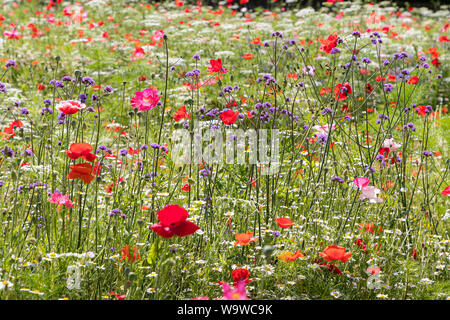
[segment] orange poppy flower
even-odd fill
[[[261,45],[262,44],[259,37],[256,37],[249,43],[253,44],[257,44]]]
[[[345,252],[346,248],[342,247],[334,244],[332,245],[327,246],[323,252],[319,252],[319,255],[324,259],[329,262],[337,260],[339,260],[345,263],[352,256],[352,252]]]
[[[374,223],[366,223],[364,224],[359,224],[360,227],[358,227],[360,231],[364,230],[364,232],[371,233],[371,234],[375,231],[377,231],[379,233],[381,232],[382,228],[378,226],[374,225]]]
[[[92,165],[89,163],[82,163],[70,166],[71,172],[67,175],[67,179],[75,179],[80,178],[85,184],[89,184],[94,178],[95,177],[91,175],[91,173],[93,169]]]
[[[296,251],[296,252],[292,254],[291,252],[283,252],[280,256],[279,258],[284,261],[294,261],[298,259],[298,258],[302,258],[306,256],[299,250]]]
[[[187,112],[185,106],[182,106],[176,111],[173,117],[173,119],[177,122],[182,119],[190,119],[191,117],[191,113],[187,114]]]
[[[236,246],[239,245],[247,245],[251,242],[255,242],[259,239],[257,238],[252,238],[253,234],[253,232],[248,232],[250,233],[240,233],[235,235],[235,239],[237,240],[234,245]]]
[[[293,224],[292,220],[288,218],[283,217],[281,218],[275,219],[275,220],[278,224],[280,228],[288,228]]]

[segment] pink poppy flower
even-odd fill
[[[60,205],[64,205],[68,208],[72,208],[73,206],[73,202],[69,199],[69,195],[65,195],[65,196],[58,192],[56,192],[51,195],[51,198],[48,199],[49,202]]]
[[[326,125],[316,125],[311,128],[315,130],[320,134],[328,135],[328,134],[330,131],[330,127],[327,123]],[[335,125],[333,125],[332,127],[331,125],[331,130],[333,130],[335,129]]]
[[[448,186],[443,190],[442,189],[441,194],[444,196],[449,196],[450,194],[450,186]]]
[[[378,195],[380,192],[380,190],[373,186],[366,186],[361,189],[361,193],[360,198],[361,200],[368,199],[370,203],[380,203],[383,201],[382,199],[378,197]]]
[[[136,92],[135,96],[131,99],[131,106],[132,104],[133,108],[137,108],[140,111],[152,110],[158,103],[160,100],[161,96],[157,96],[158,92],[159,91],[147,88],[142,92]]]
[[[382,145],[383,148],[389,148],[389,151],[394,151],[398,150],[401,146],[401,145],[396,143],[393,138],[389,139],[385,139]]]
[[[6,31],[4,32],[4,36],[5,36],[9,39],[17,39],[15,40],[19,39],[19,36],[17,34],[17,30],[15,28],[11,28],[11,31]]]
[[[157,30],[153,36],[152,35],[152,40],[156,41],[160,41],[164,36],[164,31],[162,30]]]
[[[236,288],[233,290],[229,284],[225,282],[221,284],[223,288],[223,293],[224,295],[222,299],[225,300],[249,300],[246,295],[246,291],[245,286],[246,286],[246,282],[241,280],[237,282]]]
[[[353,180],[357,187],[361,189],[367,186],[370,182],[371,181],[367,178],[363,177],[360,177]]]
[[[367,268],[366,272],[369,274],[373,275],[378,274],[380,273],[381,269],[380,267],[370,267],[368,268]]]

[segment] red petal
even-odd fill
[[[199,228],[197,225],[189,221],[185,221],[181,223],[170,229],[176,235],[181,237],[189,235],[195,233]]]
[[[67,151],[67,154],[69,158],[73,160],[77,160],[81,155],[81,154],[69,151]]]
[[[236,113],[231,110],[226,110],[228,111],[225,111],[220,114],[220,117],[224,124],[229,125],[233,124],[237,119],[239,114],[239,112],[236,112]]]
[[[159,223],[158,223],[150,226],[151,229],[160,236],[161,236],[164,238],[170,238],[174,236],[174,233],[167,227],[165,227]]]
[[[83,158],[84,159],[91,162],[95,160],[97,157],[97,156],[91,153],[88,153],[82,156]]]
[[[165,226],[173,226],[177,224],[186,220],[189,214],[188,213],[185,209],[177,205],[169,205],[163,209],[158,212],[158,217],[161,224]]]
[[[70,147],[70,151],[74,153],[78,153],[83,154],[91,152],[93,149],[93,148],[90,144],[86,143],[72,143]]]

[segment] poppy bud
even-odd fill
[[[263,249],[263,253],[266,257],[266,258],[270,257],[273,253],[274,249],[271,245],[265,245]]]
[[[129,272],[128,277],[128,279],[132,281],[136,279],[137,277],[136,273],[132,272]]]

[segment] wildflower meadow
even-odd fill
[[[265,8],[250,0],[224,0],[210,5],[204,1],[133,1],[3,0],[0,9],[0,275],[0,300],[439,300],[450,300],[449,253],[450,183],[448,149],[450,139],[449,94],[449,5],[430,8],[411,5],[399,6],[388,1],[323,1],[312,9],[302,1],[268,0]]]

